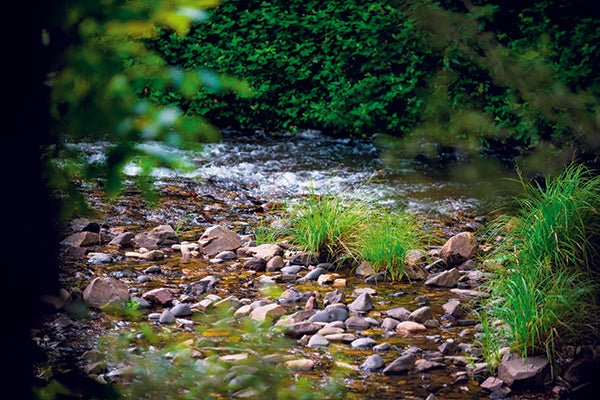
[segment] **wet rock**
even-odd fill
[[[111,277],[98,277],[93,279],[83,292],[83,298],[86,304],[90,307],[99,309],[114,301],[125,303],[129,298],[128,288],[126,284],[118,280]]]
[[[415,364],[414,368],[416,372],[423,372],[434,369],[441,368],[445,366],[443,363],[437,362],[432,361],[423,359],[420,359],[415,362]]]
[[[308,347],[326,347],[329,345],[329,341],[323,336],[317,333],[311,337],[308,343]]]
[[[207,310],[213,306],[214,302],[213,300],[209,299],[204,299],[197,303],[196,303],[192,306],[192,310],[203,312]]]
[[[356,298],[353,302],[348,305],[349,309],[354,312],[367,312],[373,309],[373,305],[371,297],[368,293],[363,293]]]
[[[502,362],[498,369],[498,378],[502,380],[506,385],[512,388],[522,388],[530,386],[538,386],[544,383],[547,379],[550,366],[547,358],[543,356],[539,356],[524,358],[519,357],[515,355],[511,355]]]
[[[224,362],[233,363],[238,363],[246,361],[251,357],[248,353],[238,353],[236,354],[230,354],[222,356],[219,357],[219,360]]]
[[[331,263],[320,263],[316,265],[316,268],[320,268],[325,270],[326,271],[330,271],[334,269],[336,267]]]
[[[398,320],[391,318],[385,318],[381,326],[383,330],[387,332],[392,331],[394,331],[400,322]]]
[[[158,274],[162,272],[162,270],[160,266],[158,266],[154,265],[156,266],[151,266],[147,268],[143,271],[146,274]]]
[[[376,290],[372,288],[364,287],[366,288],[355,288],[352,294],[352,297],[355,298],[359,296],[364,293],[368,293],[371,296],[373,296],[377,294]]]
[[[126,252],[125,255],[127,257],[136,258],[151,261],[155,261],[162,260],[165,256],[164,252],[163,252],[159,250],[150,250],[152,251],[142,252]]]
[[[348,333],[344,333],[340,334],[332,334],[323,336],[329,341],[332,342],[345,342],[349,343],[354,341],[356,338],[356,336],[352,334]]]
[[[452,270],[442,272],[436,275],[432,276],[426,280],[425,285],[429,286],[446,287],[450,288],[456,286],[460,277],[460,273],[457,268],[450,269]]]
[[[432,316],[431,308],[428,306],[424,306],[414,311],[410,314],[408,319],[411,321],[419,322],[420,323],[424,323],[425,321],[433,319],[433,314]]]
[[[134,297],[130,298],[137,303],[138,303],[140,309],[148,309],[152,307],[150,303],[144,299],[143,298],[134,296]]]
[[[339,275],[335,273],[332,273],[328,274],[321,274],[317,279],[318,284],[321,285],[325,285],[333,283],[334,281]]]
[[[148,315],[148,319],[151,321],[158,321],[160,319],[161,313],[151,313],[149,314]]]
[[[511,389],[505,386],[498,389],[497,389],[491,393],[489,397],[490,397],[491,400],[503,400],[507,398],[510,394],[511,393]]]
[[[169,246],[178,242],[178,238],[176,233],[170,225],[164,224],[156,227],[149,231],[140,233],[135,236],[132,241],[136,247],[142,247],[151,250],[158,249],[163,246]]]
[[[450,238],[444,245],[440,251],[439,255],[447,264],[450,267],[456,266],[469,259],[475,257],[478,247],[477,241],[473,233],[469,232],[463,232]]]
[[[321,329],[321,325],[310,322],[297,322],[289,325],[284,325],[284,330],[286,335],[294,338],[298,338],[307,335],[311,335],[315,333],[320,329]]]
[[[275,256],[269,260],[266,265],[266,269],[268,272],[272,272],[281,270],[285,265],[285,263],[282,257],[280,256]]]
[[[477,267],[477,263],[473,260],[467,260],[465,261],[456,267],[461,271],[469,271],[474,269]]]
[[[391,349],[391,345],[388,343],[382,343],[373,347],[373,351],[378,352],[383,352],[387,351]]]
[[[348,309],[345,305],[338,303],[336,304],[328,305],[325,309],[330,315],[330,320],[329,322],[341,321],[345,321],[348,317],[349,314]]]
[[[448,340],[438,347],[438,349],[443,355],[448,356],[456,354],[459,349],[452,339]]]
[[[434,328],[438,328],[440,326],[440,322],[434,319],[431,319],[424,321],[423,324],[425,327],[430,329]]]
[[[84,247],[97,245],[101,244],[99,234],[94,232],[85,231],[83,232],[79,232],[69,236],[62,241],[61,240],[61,245],[65,246],[74,247]]]
[[[164,310],[161,314],[159,320],[160,323],[165,324],[173,323],[175,320],[176,319],[174,314],[169,310]]]
[[[371,338],[366,337],[364,338],[360,338],[355,340],[351,343],[351,347],[354,349],[366,349],[371,348],[375,346],[376,342],[375,340]]]
[[[586,347],[583,347],[581,351],[577,354],[566,369],[563,375],[564,379],[574,386],[577,386],[587,382],[592,382],[594,379],[594,375],[593,371],[597,371],[599,366],[599,361],[594,358],[593,351]]]
[[[264,259],[260,258],[251,258],[244,263],[243,267],[247,269],[253,270],[258,272],[262,272],[266,270],[266,263]]]
[[[311,296],[306,302],[305,306],[305,310],[314,310],[318,309],[318,303],[315,296]]]
[[[279,246],[275,244],[264,244],[254,247],[249,247],[246,251],[247,254],[257,258],[261,258],[267,261],[271,260],[274,256],[280,256],[283,252]]]
[[[239,299],[235,296],[229,296],[221,300],[219,300],[214,303],[214,307],[218,309],[226,310],[230,309],[235,310],[240,307],[241,303]]]
[[[426,279],[428,274],[427,271],[422,267],[417,265],[415,266],[406,266],[405,269],[405,273],[409,280],[424,280]]]
[[[326,272],[326,270],[322,268],[316,268],[314,269],[305,275],[305,279],[312,281],[316,281],[320,276]]]
[[[237,257],[236,253],[232,251],[225,251],[218,253],[214,258],[226,261],[227,261],[236,259]]]
[[[495,391],[501,388],[504,383],[502,380],[495,377],[488,377],[486,380],[481,383],[480,388],[491,392]]]
[[[185,294],[197,296],[202,294],[214,288],[220,280],[218,277],[210,275],[210,276],[205,277],[200,280],[196,282],[191,283],[185,287]]]
[[[374,284],[387,281],[387,278],[384,273],[375,273],[377,274],[370,275],[370,276],[366,278],[364,282],[368,284]]]
[[[451,299],[446,303],[442,305],[443,311],[444,309],[445,314],[451,316],[455,318],[460,318],[465,317],[466,313],[463,307],[459,301],[455,299]]]
[[[365,278],[371,276],[375,274],[375,272],[373,268],[368,262],[364,261],[356,268],[355,273],[357,276]]]
[[[399,323],[396,327],[396,332],[401,335],[404,336],[417,332],[423,331],[427,330],[425,326],[419,323],[411,321],[404,321]]]
[[[256,321],[262,322],[268,319],[270,320],[274,320],[286,314],[286,310],[281,306],[277,304],[270,304],[254,309],[250,314],[250,318]]]
[[[291,288],[284,291],[279,298],[279,302],[282,304],[289,304],[301,302],[306,302],[310,298],[315,296],[315,292],[301,292],[295,288]]]
[[[199,249],[200,253],[212,257],[224,251],[234,251],[243,245],[242,244],[240,237],[234,232],[220,225],[216,225],[207,229],[202,235],[198,241]]]
[[[281,268],[281,272],[284,274],[291,275],[295,275],[299,272],[301,271],[302,267],[297,265],[292,265],[290,266]]]
[[[302,359],[298,360],[291,360],[286,362],[286,366],[290,369],[294,371],[309,371],[313,369],[314,365],[314,361],[313,361],[309,359]]]
[[[186,303],[180,303],[175,306],[170,310],[172,314],[176,317],[183,317],[192,315],[192,311],[190,305]]]
[[[377,354],[374,354],[370,356],[361,364],[360,369],[363,370],[370,372],[378,371],[378,370],[382,369],[385,365],[384,361],[383,361],[382,357]]]
[[[328,311],[323,310],[321,311],[317,311],[314,315],[309,318],[309,322],[320,322],[327,323],[331,322],[330,319],[330,315]]]
[[[148,301],[153,304],[164,305],[172,302],[174,298],[172,293],[170,289],[164,288],[158,288],[149,291],[143,294],[142,298]]]
[[[326,326],[319,330],[317,333],[323,336],[331,335],[340,334],[344,333],[344,329],[338,327]]]
[[[318,263],[318,260],[316,255],[312,253],[302,252],[300,253],[294,254],[294,255],[290,257],[289,262],[290,265],[299,265],[307,267],[310,265],[314,265]]]
[[[295,323],[304,321],[308,319],[316,313],[316,311],[314,310],[302,310],[288,316],[284,318],[279,320],[276,325],[287,325]]]
[[[325,307],[331,304],[335,304],[340,303],[345,304],[345,296],[343,292],[339,290],[335,290],[331,292],[328,292],[324,297],[323,303]]]
[[[103,361],[99,361],[101,362],[97,362],[85,365],[83,368],[83,370],[86,374],[90,375],[91,374],[101,374],[107,371],[108,367],[107,363]]]
[[[333,285],[335,287],[346,287],[347,280],[339,278],[334,280]]]
[[[441,259],[439,259],[426,266],[425,269],[428,272],[432,274],[438,273],[446,270],[447,269],[447,265],[445,261]]]
[[[88,263],[93,265],[108,264],[112,263],[113,259],[109,254],[105,253],[89,253],[87,257],[88,257]]]
[[[402,307],[397,307],[392,309],[391,309],[384,312],[384,314],[399,321],[406,321],[410,318],[411,312],[406,309]]]
[[[370,323],[365,318],[356,316],[353,316],[345,320],[345,324],[348,329],[363,330],[369,329],[370,327]]]
[[[410,354],[405,354],[396,359],[386,367],[382,372],[386,375],[399,374],[406,373],[414,367],[416,359],[414,355]]]
[[[136,278],[136,283],[141,284],[146,283],[152,281],[152,280],[149,276],[145,275],[141,275]]]
[[[475,290],[463,289],[458,289],[454,288],[456,289],[450,289],[450,293],[451,292],[457,295],[462,296],[469,298],[485,298],[489,297],[489,294],[487,293]]]
[[[427,263],[428,257],[427,253],[425,251],[417,249],[413,249],[406,252],[405,258],[405,263],[407,267],[416,267],[423,266]]]
[[[89,232],[100,233],[101,228],[99,224],[90,220],[86,218],[76,218],[71,221],[70,226],[73,231],[76,232],[88,231]]]
[[[132,247],[132,241],[134,237],[134,234],[130,232],[124,232],[119,234],[115,237],[109,242],[109,245],[112,246],[116,247],[120,249],[125,248]]]

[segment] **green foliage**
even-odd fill
[[[152,2],[107,0],[102,2],[60,2],[45,20],[44,42],[50,54],[47,83],[50,88],[50,110],[56,142],[45,150],[46,169],[45,174],[50,187],[63,192],[66,212],[72,211],[73,200],[78,200],[74,183],[83,180],[95,181],[100,177],[109,196],[117,194],[121,186],[123,168],[130,162],[134,162],[140,169],[137,182],[146,194],[152,190],[150,175],[153,168],[162,165],[182,169],[191,166],[179,157],[146,143],[160,141],[175,147],[194,148],[201,142],[218,139],[218,132],[199,115],[187,115],[175,105],[164,106],[148,100],[148,87],[175,92],[185,97],[191,97],[203,87],[244,91],[244,85],[237,81],[226,79],[206,69],[196,68],[184,71],[168,65],[162,57],[147,48],[146,41],[157,36],[159,29],[171,31],[175,35],[184,35],[193,22],[201,22],[206,16],[205,8],[216,6],[215,0],[200,1],[186,0]],[[92,163],[67,144],[107,138],[110,144],[104,160]],[[63,44],[59,39],[65,36],[71,39]]]
[[[269,244],[276,243],[285,233],[266,224],[263,224],[256,227],[254,231],[255,240],[257,245],[265,244]]]
[[[298,204],[293,206],[290,211],[290,225],[289,234],[293,242],[307,251],[326,255],[329,259],[334,260],[344,256],[351,256],[353,252],[352,248],[359,239],[359,234],[371,211],[366,203],[356,200],[350,200],[346,201],[337,196],[329,195],[318,195],[313,192],[306,197]]]
[[[407,214],[398,214],[382,211],[368,223],[360,236],[360,242],[358,252],[363,259],[370,263],[376,272],[384,271],[393,280],[398,280],[404,277],[406,273],[405,264],[406,253],[410,250],[422,248],[423,236],[414,219]]]
[[[107,362],[129,368],[131,372],[130,382],[117,386],[122,397],[128,399],[151,399],[158,398],[181,399],[205,399],[242,397],[256,399],[300,399],[341,398],[343,389],[328,379],[320,380],[317,384],[306,377],[294,377],[283,364],[283,360],[291,343],[271,327],[262,326],[249,319],[237,320],[228,312],[205,314],[201,327],[195,332],[182,337],[164,330],[160,330],[147,326],[141,328],[142,335],[108,335],[102,339],[101,348],[107,355]],[[247,358],[234,362],[224,360],[219,357],[233,354],[246,354]]]
[[[250,99],[228,94],[216,94],[208,88],[191,99],[158,88],[152,92],[152,97],[166,104],[178,105],[192,114],[204,115],[219,124],[274,131],[313,127],[332,132],[360,135],[367,135],[377,132],[402,132],[415,125],[422,103],[419,90],[425,86],[425,78],[435,66],[435,62],[416,33],[411,22],[395,1],[386,1],[367,5],[352,1],[234,1],[228,0],[216,9],[208,25],[195,27],[184,38],[165,32],[154,44],[155,48],[172,64],[185,69],[206,65],[216,71],[245,79],[255,95]]]
[[[572,165],[555,178],[546,178],[544,187],[524,182],[525,196],[518,200],[520,207],[519,212],[515,217],[502,219],[492,231],[496,234],[504,235],[504,242],[495,253],[495,259],[505,259],[505,266],[496,270],[490,285],[492,299],[484,305],[484,311],[506,324],[509,329],[504,333],[511,347],[523,355],[545,351],[552,360],[559,345],[597,333],[597,322],[594,317],[597,312],[598,284],[591,278],[596,275],[597,257],[596,247],[599,235],[600,179],[582,166]]]

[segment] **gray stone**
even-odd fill
[[[161,314],[159,320],[160,323],[166,324],[173,323],[175,320],[175,315],[169,310],[164,310]]]
[[[101,228],[99,224],[90,220],[86,218],[76,218],[71,221],[70,225],[71,229],[75,232],[89,231],[90,232],[99,233]]]
[[[455,318],[460,318],[465,317],[466,313],[459,300],[453,299],[451,299],[446,303],[442,305],[443,311],[444,309],[445,314],[451,316]]]
[[[172,302],[174,298],[172,293],[170,289],[164,288],[159,288],[148,291],[141,296],[143,298],[151,303],[160,305],[164,305]]]
[[[113,262],[113,258],[108,254],[104,253],[89,253],[88,256],[88,263],[93,265],[108,264],[112,263]]]
[[[432,361],[423,359],[420,359],[415,362],[415,364],[414,368],[416,372],[424,372],[430,370],[444,367],[444,364],[439,362]]]
[[[356,268],[355,273],[357,276],[365,278],[370,276],[375,274],[373,273],[375,273],[373,268],[368,262],[364,261]]]
[[[326,272],[326,270],[322,268],[315,268],[315,269],[306,274],[305,277],[307,280],[316,281],[320,275],[321,275]]]
[[[154,265],[156,266],[151,266],[147,268],[143,271],[146,274],[158,274],[162,272],[162,270],[160,266],[158,266]]]
[[[292,337],[297,338],[301,337],[305,335],[311,335],[315,333],[321,329],[321,325],[309,322],[298,322],[284,326],[285,334]]]
[[[256,321],[262,322],[268,319],[274,320],[286,314],[286,310],[281,306],[277,304],[270,304],[254,309],[250,314],[250,318]]]
[[[363,338],[360,338],[355,340],[351,343],[351,347],[355,349],[366,349],[371,348],[375,346],[376,342],[374,339],[367,337]]]
[[[244,268],[252,270],[259,272],[262,272],[266,270],[266,263],[264,259],[260,258],[251,258],[244,263]]]
[[[83,292],[83,299],[88,306],[94,308],[102,308],[108,304],[115,301],[125,303],[129,298],[128,288],[126,284],[112,277],[98,277],[93,279]]]
[[[220,225],[216,225],[207,229],[200,238],[198,242],[200,253],[204,254],[210,257],[212,257],[224,251],[234,251],[242,245],[240,237],[234,232]]]
[[[339,307],[335,305],[331,305],[326,307],[326,309],[330,316],[330,318],[329,322],[340,321],[345,321],[348,317],[349,313],[346,307]]]
[[[385,365],[384,361],[383,361],[382,357],[377,354],[374,354],[370,356],[361,364],[360,369],[370,372],[378,371],[378,370],[382,369]]]
[[[327,323],[331,322],[330,319],[330,315],[328,311],[323,310],[321,311],[316,311],[318,312],[309,318],[309,322],[322,322]]]
[[[431,310],[432,309],[428,306],[424,306],[412,312],[409,316],[409,320],[412,321],[423,323],[428,320],[434,319]]]
[[[387,375],[398,374],[406,373],[414,367],[416,359],[414,355],[410,354],[405,354],[396,359],[386,367],[382,372]]]
[[[478,244],[474,235],[470,232],[463,232],[450,238],[444,245],[440,251],[439,255],[447,264],[450,267],[456,266],[469,259],[473,258],[477,254]]]
[[[321,268],[325,270],[326,271],[330,271],[334,269],[335,268],[334,264],[330,263],[320,263],[318,264],[317,264],[316,268]]]
[[[364,282],[368,284],[374,284],[388,281],[388,280],[384,273],[380,272],[367,277]]]
[[[370,325],[369,320],[368,322],[365,318],[356,316],[353,316],[345,320],[345,324],[348,329],[363,330],[369,329]]]
[[[446,287],[451,288],[456,286],[460,277],[460,273],[457,268],[450,269],[452,270],[442,272],[436,275],[431,276],[426,280],[425,285],[429,286]]]
[[[292,265],[290,266],[281,268],[281,272],[288,275],[294,275],[298,273],[303,268],[300,266],[296,265]]]
[[[328,341],[345,342],[352,342],[356,339],[355,335],[348,333],[344,333],[340,334],[333,334],[325,335],[325,337]]]
[[[388,310],[384,312],[385,314],[386,315],[399,321],[407,321],[412,313],[410,311],[402,307],[395,307],[395,308]]]
[[[394,331],[399,323],[401,323],[397,320],[392,318],[385,318],[381,326],[382,327],[384,331],[388,332],[389,331]]]
[[[442,354],[446,356],[455,355],[459,349],[458,348],[456,344],[450,339],[438,347],[438,349]]]
[[[215,256],[216,259],[227,261],[236,259],[237,257],[236,253],[232,251],[222,251]]]
[[[382,343],[373,347],[373,351],[378,352],[383,352],[387,351],[391,349],[391,345],[388,343]]]
[[[501,388],[504,383],[502,380],[495,377],[488,377],[485,381],[481,383],[480,388],[491,392],[495,391]]]
[[[310,339],[308,343],[308,347],[326,347],[329,345],[329,341],[323,336],[319,334],[314,334]]]
[[[502,362],[498,369],[498,378],[502,380],[506,385],[512,388],[523,388],[529,386],[538,386],[542,384],[546,381],[550,367],[548,359],[543,356],[528,357],[524,359],[515,355],[511,355]]]
[[[274,256],[280,256],[282,253],[282,249],[278,245],[274,244],[264,244],[254,247],[249,247],[246,251],[246,253],[254,257],[261,258],[267,261],[271,260]]]
[[[367,312],[373,309],[373,305],[371,297],[368,293],[363,293],[356,298],[353,302],[348,305],[349,309],[354,312]]]
[[[151,281],[152,280],[149,276],[145,275],[141,275],[136,278],[136,282],[140,284],[146,283]]]
[[[175,317],[183,317],[192,315],[191,306],[186,303],[180,303],[175,306],[170,310]]]
[[[343,292],[339,290],[335,290],[331,292],[328,292],[324,297],[323,303],[325,307],[331,304],[333,304],[340,303],[345,304],[345,296]]]
[[[305,266],[314,265],[318,262],[316,254],[303,252],[293,255],[289,260],[289,264],[292,265],[300,265]]]
[[[425,331],[427,328],[423,325],[419,323],[411,321],[404,321],[399,323],[396,327],[396,332],[401,335],[406,336],[406,335],[421,331]]]

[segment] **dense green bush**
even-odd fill
[[[208,24],[195,27],[185,38],[166,32],[150,45],[167,59],[169,63],[185,70],[202,66],[246,80],[254,92],[252,99],[245,99],[235,94],[218,94],[206,87],[189,100],[171,91],[153,90],[150,95],[162,103],[180,106],[189,113],[203,115],[220,125],[270,131],[316,128],[332,133],[369,136],[379,132],[402,136],[420,124],[428,109],[441,120],[451,118],[435,105],[436,99],[429,96],[436,76],[441,72],[449,78],[443,82],[445,100],[454,111],[471,109],[485,112],[491,124],[470,121],[477,133],[476,146],[482,145],[501,150],[528,150],[542,141],[560,137],[562,142],[569,141],[570,127],[558,119],[550,119],[512,82],[501,81],[486,65],[476,62],[448,34],[443,45],[426,29],[415,26],[415,2],[390,0],[367,5],[354,1],[226,1],[215,12]],[[556,78],[575,91],[585,90],[597,95],[600,81],[592,71],[599,60],[600,23],[585,14],[586,6],[566,6],[562,1],[503,2],[500,6],[481,7],[467,16],[480,31],[491,30],[497,33],[497,41],[521,60],[533,59],[549,66],[556,74]],[[463,125],[444,126],[454,143],[465,139]],[[461,1],[443,1],[442,6],[464,16],[467,10]],[[458,30],[476,53],[480,45],[469,38],[471,32]],[[429,17],[429,21],[444,31],[447,21],[438,14],[439,20]],[[528,80],[530,75],[516,78]]]

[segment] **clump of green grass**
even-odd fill
[[[407,254],[409,250],[421,248],[423,243],[423,237],[419,230],[415,220],[407,214],[399,214],[387,212],[382,212],[382,215],[369,223],[361,234],[358,250],[358,254],[371,265],[376,272],[386,272],[392,280],[398,280],[406,275],[405,260]]]
[[[491,299],[486,306],[492,318],[499,319],[506,323],[511,331],[506,335],[512,349],[524,356],[544,352],[553,360],[559,344],[597,332],[593,315],[598,309],[596,303],[598,287],[593,278],[597,271],[597,251],[595,247],[600,233],[600,177],[594,175],[584,167],[572,165],[555,178],[546,178],[544,187],[523,182],[525,194],[518,202],[521,209],[515,217],[501,219],[493,233],[504,235],[504,243],[493,256],[505,260],[505,267],[496,272],[490,283]]]
[[[324,254],[331,260],[339,258],[342,254],[352,255],[351,245],[357,241],[358,235],[368,218],[371,211],[366,203],[356,200],[350,200],[346,201],[339,197],[331,195],[318,195],[313,192],[306,197],[303,201],[291,208],[290,213],[290,228],[288,232],[292,242],[300,246],[306,251]]]
[[[265,224],[256,227],[254,231],[255,241],[257,245],[266,244],[271,244],[276,242],[283,236],[283,232]]]

